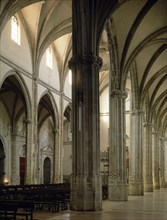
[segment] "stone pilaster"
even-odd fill
[[[63,161],[62,157],[63,141],[63,117],[64,119],[63,112],[63,108],[64,110],[63,103],[63,94],[62,92],[60,97],[59,104],[60,108],[59,115],[59,123],[58,127],[55,131],[55,139],[54,144],[55,142],[54,151],[55,151],[54,156],[54,169],[53,182],[56,183],[62,183],[63,181],[62,165]]]
[[[155,190],[160,189],[160,185],[159,170],[159,142],[160,132],[158,131],[154,131],[153,134],[154,143],[153,146],[153,189]]]
[[[164,140],[164,169],[165,183],[166,188],[167,186],[167,137],[165,137]]]
[[[126,165],[126,142],[125,121],[125,100],[127,96],[126,92],[119,90],[112,90],[110,93],[110,122],[109,143],[109,168],[108,189],[108,194],[109,200],[116,201],[123,201],[127,200],[128,196],[127,191],[127,186]]]
[[[69,65],[72,70],[73,75],[72,76],[72,127],[72,168],[73,172],[71,178],[71,203],[70,205],[72,210],[89,211],[98,210],[102,210],[102,196],[100,170],[100,159],[99,128],[99,68],[101,67],[102,61],[100,58],[94,55],[83,55],[85,56],[78,55],[80,56],[75,56],[70,60]]]
[[[12,163],[11,174],[11,184],[14,185],[18,185],[19,183],[19,174],[17,165],[18,161],[17,153],[16,144],[16,138],[17,134],[14,132],[12,132],[11,135],[11,141],[12,145],[11,150],[11,159]]]
[[[102,5],[96,0],[91,0],[91,5],[94,7],[90,7],[90,2],[86,2],[85,0],[72,0],[72,30],[73,56],[69,63],[69,65],[72,70],[72,146],[72,157],[73,162],[72,166],[73,172],[71,180],[71,209],[76,210],[101,210],[102,206],[100,167],[100,149],[99,118],[99,70],[102,64],[102,60],[98,57],[99,51],[99,45],[100,33],[102,32],[105,21],[101,19],[105,12],[106,16],[114,6],[107,1],[104,1]]]
[[[142,195],[144,194],[143,175],[143,159],[142,138],[143,133],[142,130],[142,113],[141,111],[136,109],[137,110],[132,110],[131,115],[131,130],[130,135],[131,133],[130,140],[130,160],[129,179],[129,195]]]
[[[26,121],[27,128],[27,132],[26,136],[27,134],[26,141],[26,169],[25,180],[25,184],[31,184],[32,182],[32,168],[34,164],[33,165],[32,156],[33,156],[32,153],[32,122],[29,120]]]
[[[144,191],[147,192],[153,192],[153,184],[152,167],[152,124],[148,122],[147,122],[145,123],[144,124],[144,139],[143,160],[143,164],[144,182]]]
[[[160,137],[160,152],[159,150],[160,156],[159,154],[160,158],[159,156],[160,160],[160,186],[161,188],[165,188],[165,172],[164,174],[165,166],[164,168],[165,164],[165,159],[164,144],[165,139],[164,137]]]
[[[37,87],[38,82],[38,78],[36,77],[35,76],[32,82],[32,94],[33,92],[32,101],[32,114],[31,133],[32,142],[31,146],[27,146],[27,151],[30,151],[31,149],[31,152],[29,152],[29,156],[31,153],[31,163],[32,175],[31,184],[35,184],[40,183],[39,174],[39,153],[38,136],[38,119],[37,121],[38,109],[37,101],[38,93],[38,85]]]

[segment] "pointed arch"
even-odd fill
[[[49,90],[45,90],[47,91],[44,91],[39,100],[38,105],[38,109],[40,112],[41,110],[41,109],[39,110],[39,106],[40,104],[43,99],[43,98],[47,99],[47,102],[43,102],[44,106],[47,110],[48,112],[40,123],[39,128],[42,122],[43,124],[43,122],[50,114],[52,118],[55,126],[54,130],[55,128],[56,130],[59,126],[57,125],[59,125],[58,110],[55,100],[52,94]],[[39,114],[38,117],[39,119]]]
[[[69,102],[69,104],[67,104],[64,111],[64,115],[70,123],[71,119],[71,116],[72,106]]]
[[[122,86],[123,88],[126,82],[126,76],[128,73],[128,69],[129,71],[130,66],[133,61],[137,56],[143,49],[151,44],[155,43],[154,40],[156,40],[157,37],[167,32],[167,26],[163,27],[157,30],[146,37],[132,52],[126,62],[122,71]]]
[[[138,75],[136,62],[134,60],[134,62],[131,67],[130,70],[131,85],[132,103],[132,109],[140,109],[140,105],[139,90]]]
[[[24,108],[26,105],[26,116],[28,121],[32,120],[31,119],[31,101],[29,91],[24,79],[23,78],[20,73],[16,72],[16,71],[12,69],[6,73],[1,82],[1,87],[0,87],[1,89],[5,82],[5,81],[11,78],[13,78],[14,79],[17,84],[18,82],[19,88],[19,90],[16,89],[15,91],[19,93],[18,94],[22,100],[24,99],[25,104]],[[23,95],[21,93],[22,91]]]

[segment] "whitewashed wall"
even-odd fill
[[[32,65],[31,54],[29,44],[23,26],[20,21],[20,25],[21,31],[20,29],[21,35],[21,44],[19,45],[12,40],[11,39],[11,20],[9,20],[4,29],[2,33],[2,35],[0,45],[1,55],[7,58],[8,58],[8,60],[22,68],[30,73],[32,73]],[[19,22],[19,19],[18,20]]]
[[[60,91],[60,82],[59,73],[56,61],[53,55],[53,64],[52,69],[47,66],[46,63],[46,52],[45,52],[42,57],[39,70],[39,77],[42,81],[51,86],[59,91]]]

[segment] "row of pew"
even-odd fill
[[[33,218],[33,211],[36,210],[43,210],[45,209],[50,210],[53,212],[57,212],[63,210],[65,210],[69,208],[70,198],[70,185],[68,184],[47,184],[49,185],[43,184],[31,184],[33,185],[29,185],[19,186],[21,185],[0,186],[0,220],[16,220],[18,215],[23,217],[22,219],[28,220],[32,220]]]
[[[33,216],[34,204],[32,201],[28,201],[14,200],[0,200],[0,220],[16,220],[18,216],[21,216],[21,219],[29,220],[33,220]]]
[[[37,184],[25,185],[21,186],[19,185],[14,185],[0,186],[0,220],[14,219],[15,220],[17,216],[23,216],[23,219],[28,220],[33,220],[33,210],[46,210],[56,212],[64,210],[69,209],[70,201],[70,183],[60,183],[58,184]],[[102,186],[102,190],[103,200],[108,198],[108,190],[107,186]]]

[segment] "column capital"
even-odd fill
[[[150,122],[144,122],[143,125],[144,127],[148,127],[152,128],[152,123]]]
[[[95,56],[97,55],[91,54],[86,55],[82,54],[84,55],[74,55],[70,60],[68,63],[69,68],[72,69],[73,67],[74,66],[79,64],[86,65],[91,65],[89,64],[93,65],[91,64],[98,66],[99,68],[100,69],[102,65],[103,62],[101,57]]]
[[[23,123],[28,124],[32,123],[31,122],[31,120],[27,118],[24,118],[23,121]]]
[[[110,92],[110,96],[114,98],[115,97],[122,98],[126,99],[127,97],[127,92],[122,90],[111,90]]]
[[[60,130],[57,128],[53,128],[52,132],[55,134]]]
[[[138,109],[132,109],[131,111],[131,115],[143,115],[144,113],[142,110]]]
[[[164,136],[160,136],[160,138],[158,138],[162,141],[165,141],[165,137]]]
[[[160,135],[160,131],[159,130],[155,130],[151,133],[155,135]]]

